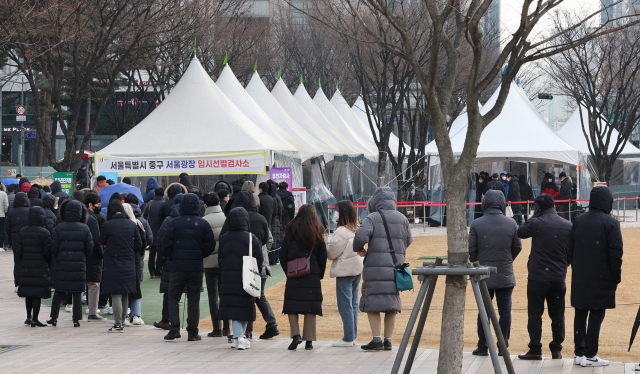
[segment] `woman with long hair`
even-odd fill
[[[306,341],[305,350],[313,350],[312,342],[316,340],[316,316],[322,316],[322,300],[321,279],[323,279],[327,260],[327,253],[325,239],[325,230],[318,218],[315,207],[306,203],[299,210],[295,218],[286,226],[283,240],[280,251],[281,264],[287,277],[285,289],[283,313],[288,315],[290,325],[292,341],[288,349],[295,350],[302,341]],[[300,276],[289,274],[288,267],[291,260],[308,258],[310,270],[308,274]],[[300,333],[299,320],[300,314],[304,315],[304,327],[302,337]]]
[[[144,225],[136,217],[131,204],[126,203],[123,204],[123,208],[129,220],[135,223],[138,229],[142,243],[141,251],[135,252],[136,280],[136,292],[129,294],[129,299],[131,312],[128,320],[124,322],[125,327],[131,324],[134,326],[140,326],[145,324],[141,317],[141,300],[142,296],[141,291],[140,284],[142,280],[142,273],[145,250],[147,246],[147,242]]]
[[[333,347],[353,347],[357,334],[358,312],[358,300],[360,283],[363,266],[363,258],[353,251],[353,243],[355,232],[358,227],[357,212],[352,202],[347,200],[342,200],[336,206],[338,217],[337,227],[330,241],[328,249],[328,259],[333,261],[330,270],[330,276],[336,279],[336,294],[339,313],[342,319],[344,335],[338,342],[333,343]]]

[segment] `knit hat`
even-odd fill
[[[22,192],[27,193],[29,192],[31,188],[31,184],[27,182],[24,183],[23,182],[20,188]]]

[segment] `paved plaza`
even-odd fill
[[[347,374],[390,373],[396,351],[362,352],[359,347],[349,348],[332,348],[331,342],[321,341],[314,343],[314,351],[305,351],[302,344],[298,351],[287,351],[289,339],[277,339],[252,343],[251,349],[244,351],[232,350],[224,338],[207,338],[205,332],[201,342],[187,342],[185,331],[182,338],[172,342],[164,342],[163,337],[165,332],[149,326],[128,327],[123,334],[108,334],[109,322],[81,322],[81,328],[73,328],[70,313],[61,313],[57,327],[33,328],[23,325],[25,314],[24,302],[14,294],[12,277],[13,253],[0,253],[0,347],[8,347],[0,351],[0,373],[93,373],[98,372],[121,373],[178,373],[213,372],[277,374],[291,373],[300,374],[330,373]],[[514,363],[517,373],[633,373],[634,364],[612,363],[610,367],[590,369],[573,366],[572,360],[521,361],[516,359]],[[419,349],[413,372],[429,374],[437,371],[438,350]],[[493,373],[490,359],[465,353],[463,372],[467,374]],[[49,308],[42,306],[40,320],[48,320]],[[394,344],[399,343],[400,333]]]

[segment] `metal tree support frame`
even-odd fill
[[[497,268],[481,266],[476,261],[474,264],[468,263],[467,266],[442,265],[442,258],[437,258],[435,262],[424,262],[422,267],[418,267],[412,270],[412,275],[418,275],[419,280],[422,284],[412,311],[390,374],[398,374],[410,338],[413,331],[420,308],[423,303],[422,311],[417,325],[415,334],[404,369],[403,374],[409,374],[411,370],[426,321],[437,281],[440,275],[469,276],[479,312],[480,317],[495,373],[502,374],[499,360],[490,326],[490,320],[498,340],[498,346],[503,355],[508,374],[515,373],[502,332],[499,325],[497,316],[490,297],[486,282],[490,275],[497,272]]]

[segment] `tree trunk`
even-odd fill
[[[86,111],[85,118],[85,124],[84,137],[86,138],[88,135],[90,131],[91,108],[91,94],[89,90],[86,100],[86,106],[85,113]]]
[[[387,161],[387,153],[384,151],[379,151],[378,171],[377,174],[377,182],[376,180],[377,187],[383,187]]]

